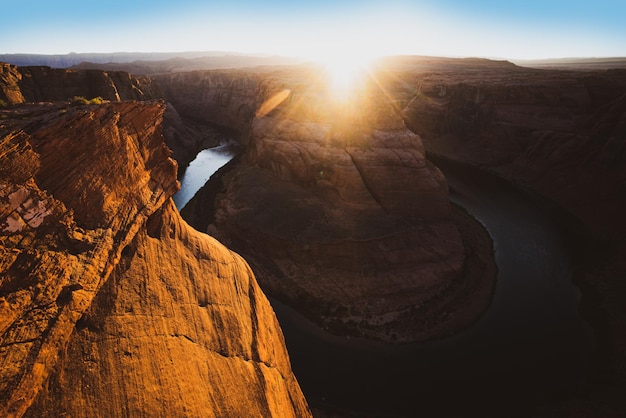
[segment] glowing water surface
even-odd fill
[[[234,157],[237,151],[237,144],[232,141],[226,140],[217,147],[206,149],[197,154],[196,158],[188,166],[181,180],[181,190],[172,197],[179,211],[192,199],[195,194],[208,180],[215,172]]]

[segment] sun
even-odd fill
[[[322,65],[329,95],[335,100],[340,101],[345,101],[349,100],[358,94],[359,90],[363,88],[367,73],[367,69],[370,58],[363,56],[359,56],[352,54],[346,54],[334,53],[315,60]]]

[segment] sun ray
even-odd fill
[[[330,53],[323,57],[316,59],[323,67],[323,71],[326,78],[327,89],[329,96],[334,100],[340,102],[345,102],[353,99],[364,86],[369,58],[354,54],[337,52],[335,53]]]

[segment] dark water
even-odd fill
[[[313,325],[292,310],[276,301],[272,302],[283,330],[295,373],[306,397],[313,406],[323,405],[356,413],[360,416],[529,416],[537,404],[576,390],[582,384],[588,355],[593,347],[591,332],[577,314],[579,293],[572,283],[571,260],[567,235],[544,208],[500,180],[476,170],[438,162],[450,182],[452,200],[464,207],[487,227],[494,241],[498,272],[496,292],[491,306],[477,323],[454,337],[432,342],[396,346],[362,340],[330,336]]]
[[[233,141],[225,140],[219,146],[203,150],[196,157],[189,165],[186,169],[181,181],[181,189],[173,197],[174,202],[180,211],[195,194],[217,170],[233,158],[237,151],[236,145]]]
[[[576,313],[580,294],[572,283],[570,239],[553,214],[539,204],[500,180],[474,169],[442,161],[436,161],[450,182],[452,200],[464,207],[486,226],[494,241],[498,273],[496,290],[491,307],[473,326],[450,338],[425,343],[393,345],[352,338],[332,336],[308,321],[295,311],[275,300],[271,301],[283,330],[295,374],[311,405],[353,413],[357,416],[434,417],[492,416],[496,417],[529,416],[537,404],[576,390],[583,382],[588,355],[594,346],[591,331]],[[205,150],[187,170],[177,205],[181,208],[217,168],[233,157],[219,149]]]

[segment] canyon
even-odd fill
[[[465,248],[448,199],[448,186],[441,172],[425,158],[420,138],[410,131],[374,82],[370,82],[346,105],[335,99],[324,81],[316,81],[320,69],[263,74],[259,87],[259,110],[251,125],[246,151],[237,167],[222,177],[225,189],[216,200],[214,215],[193,201],[182,212],[198,230],[205,230],[244,256],[259,273],[259,280],[267,292],[304,313],[321,326],[333,332],[399,342],[423,340],[452,333],[474,321],[488,305],[494,284],[493,273],[485,272],[483,281],[461,280],[465,262]]]
[[[0,110],[2,131],[3,231],[2,293],[3,303],[3,411],[10,415],[53,416],[61,410],[73,416],[147,413],[200,416],[238,415],[306,416],[311,413],[291,369],[280,327],[263,292],[269,293],[335,334],[406,342],[454,334],[480,318],[497,286],[488,235],[474,220],[448,200],[448,181],[429,159],[456,162],[490,172],[531,197],[554,208],[575,237],[577,255],[573,275],[581,291],[580,314],[593,328],[596,344],[579,390],[530,407],[534,415],[619,416],[626,408],[621,397],[626,380],[626,344],[623,338],[626,256],[624,211],[625,207],[626,70],[541,70],[520,67],[505,61],[396,57],[375,62],[373,79],[352,107],[339,106],[319,82],[319,70],[303,66],[174,73],[144,77],[116,71],[52,69],[1,64],[0,99],[10,106]],[[215,130],[230,133],[246,151],[222,169],[181,213],[198,231],[208,232],[244,258],[187,225],[169,199],[176,190],[176,169],[162,138],[182,168],[202,149],[215,144]],[[79,95],[112,101],[100,106],[67,106],[67,99]],[[316,416],[328,413],[316,402]]]

